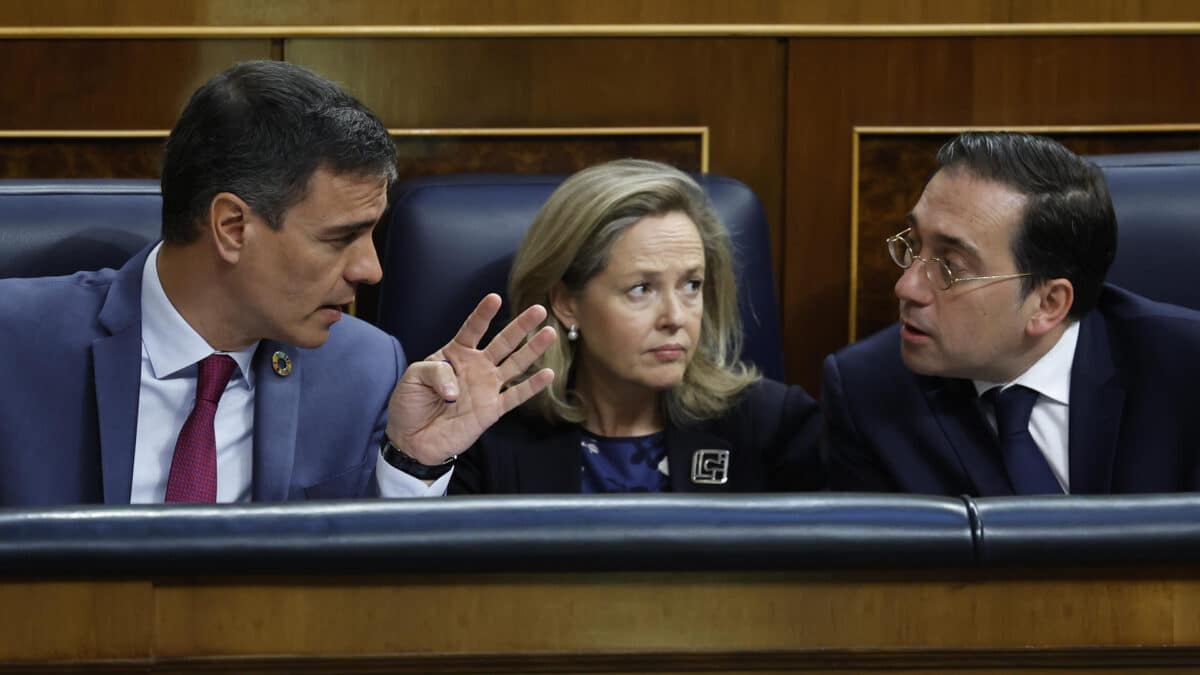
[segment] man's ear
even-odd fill
[[[1065,321],[1073,304],[1074,296],[1073,286],[1069,280],[1064,278],[1058,278],[1047,281],[1031,294],[1037,303],[1027,323],[1027,331],[1029,335],[1036,337],[1046,334]]]
[[[577,325],[577,298],[575,294],[568,290],[563,283],[559,282],[551,289],[549,298],[550,304],[549,310],[562,325],[568,328],[573,325]]]
[[[211,234],[216,252],[225,262],[237,263],[246,240],[248,220],[251,218],[252,210],[242,199],[233,193],[221,192],[214,196],[211,200],[205,229]]]

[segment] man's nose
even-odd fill
[[[382,277],[382,270],[372,237],[368,234],[354,244],[355,248],[354,255],[348,264],[344,274],[346,281],[352,284],[364,283],[369,285],[378,283]]]
[[[925,263],[920,260],[914,260],[910,266],[904,270],[894,286],[894,293],[898,299],[920,305],[926,305],[932,303],[934,290],[926,275],[924,267]]]

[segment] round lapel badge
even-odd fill
[[[273,370],[278,376],[285,377],[291,373],[292,369],[292,363],[290,358],[284,351],[275,351],[272,356],[272,366]]]

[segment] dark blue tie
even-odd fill
[[[1036,391],[1020,385],[1014,385],[1001,392],[999,387],[990,390],[984,394],[994,406],[998,438],[1004,461],[1015,493],[1021,495],[1044,494],[1062,494],[1062,488],[1053,474],[1044,456],[1036,444],[1028,429],[1031,412],[1039,395]]]

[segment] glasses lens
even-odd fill
[[[939,288],[943,290],[948,290],[952,285],[954,281],[952,272],[944,261],[937,260],[935,264],[927,264],[926,269],[927,275],[932,283]]]
[[[906,269],[912,265],[913,259],[913,253],[911,248],[905,239],[899,236],[895,236],[887,240],[888,247],[890,256],[895,264],[900,267]]]

